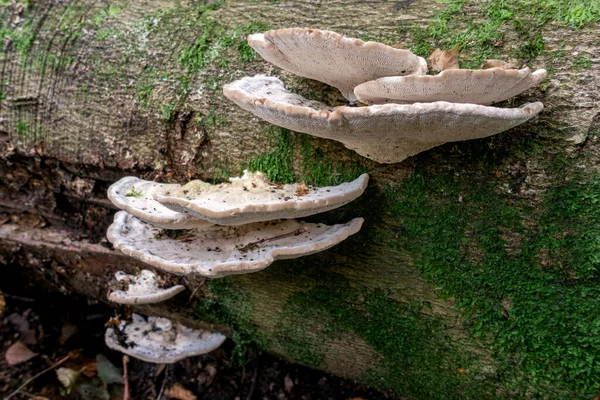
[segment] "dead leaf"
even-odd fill
[[[23,343],[31,345],[35,345],[37,342],[35,331],[31,328],[28,320],[31,309],[27,309],[21,314],[15,313],[11,314],[7,317],[7,321],[16,327],[19,332],[21,336],[20,338]]]
[[[303,196],[307,195],[309,190],[307,186],[303,180],[301,183],[297,184],[296,189],[296,195],[299,196]]]
[[[216,366],[215,368],[213,364],[207,364],[207,366],[203,369],[208,373],[208,377],[206,381],[206,386],[210,386],[213,381],[217,373],[217,371]]]
[[[456,45],[452,50],[448,51],[437,48],[430,56],[429,59],[431,62],[433,72],[434,71],[443,71],[449,69],[459,69],[458,54],[459,45]]]
[[[518,69],[518,67],[511,63],[500,60],[486,60],[483,65],[481,69],[501,68],[506,69]]]
[[[68,368],[61,367],[56,370],[55,371],[58,379],[67,391],[67,393],[71,393],[70,392],[78,380],[81,373],[78,371]]]
[[[121,322],[119,318],[117,317],[110,317],[110,319],[106,322],[104,326],[106,327],[119,326]]]
[[[7,364],[12,366],[20,364],[29,360],[34,357],[38,355],[38,354],[31,351],[25,344],[19,341],[9,347],[6,352],[5,357]]]
[[[3,295],[1,291],[0,292],[0,327],[1,325],[3,316],[6,305],[6,303]]]
[[[84,375],[89,378],[92,378],[98,374],[98,370],[96,360],[94,359],[86,359],[83,364],[82,373]]]
[[[61,344],[65,344],[69,339],[71,337],[76,333],[78,329],[77,325],[75,325],[69,322],[65,322],[62,327],[61,330],[61,335],[59,339],[59,343]]]
[[[292,380],[289,376],[289,374],[284,377],[284,390],[289,394],[293,388],[294,384]]]
[[[98,375],[103,382],[107,385],[116,383],[120,384],[124,384],[123,374],[120,369],[113,364],[102,354],[98,354],[96,357],[96,366]]]
[[[182,384],[177,383],[169,389],[166,390],[165,393],[166,396],[171,399],[182,400],[197,400],[197,397],[190,391],[181,385]]]

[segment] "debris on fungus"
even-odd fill
[[[196,273],[208,277],[216,277],[258,271],[268,266],[277,259],[296,258],[325,250],[339,243],[360,230],[363,219],[357,218],[345,224],[329,226],[323,224],[299,222],[295,220],[268,221],[237,226],[222,226],[214,225],[207,228],[185,231],[181,237],[163,235],[160,228],[144,222],[125,212],[116,213],[113,224],[109,228],[107,236],[116,248],[128,255],[165,271],[180,274]]]
[[[407,50],[397,49],[380,43],[345,37],[335,32],[314,29],[288,28],[250,35],[248,39],[248,44],[267,61],[285,70],[300,76],[323,82],[337,88],[350,101],[356,101],[353,90],[358,84],[386,76],[400,76],[414,74],[425,74],[427,70],[427,61]]]
[[[154,199],[154,195],[162,193],[180,185],[153,182],[143,180],[130,176],[121,179],[108,188],[108,197],[115,206],[145,221],[166,229],[183,229],[200,228],[212,225],[206,221],[195,218],[190,215],[179,213],[168,208],[162,205]]]
[[[334,209],[344,205],[359,197],[367,187],[369,175],[365,174],[353,181],[330,187],[309,187],[302,183],[281,185],[268,181],[263,173],[245,171],[241,178],[230,178],[228,183],[213,185],[196,179],[184,185],[171,185],[168,191],[157,192],[154,197],[161,204],[181,214],[188,215],[220,225],[237,225],[279,219],[300,218]]]
[[[195,330],[185,327],[179,323],[173,324],[168,318],[152,317],[145,318],[137,314],[133,314],[131,323],[122,321],[117,325],[108,327],[105,334],[105,343],[110,348],[147,362],[164,364],[176,362],[189,357],[205,354],[218,348],[225,341],[226,337],[220,333],[201,330]]]
[[[472,104],[449,103],[441,101],[429,103],[375,105],[366,107],[350,107],[344,106],[332,108],[317,102],[310,101],[285,89],[282,81],[276,78],[260,75],[253,77],[246,77],[224,86],[224,95],[242,108],[271,123],[296,131],[338,141],[361,155],[382,163],[400,162],[410,156],[446,142],[460,141],[487,137],[501,132],[523,123],[537,115],[543,108],[543,104],[539,102],[526,104],[518,108],[498,108]]]
[[[451,51],[443,50],[438,48],[434,50],[428,59],[430,60],[431,64],[432,70],[437,72],[442,71],[453,69],[458,69],[459,67],[458,55],[459,45],[456,45]]]
[[[181,285],[176,285],[169,287],[163,287],[159,277],[154,271],[148,270],[142,270],[139,275],[129,275],[122,271],[118,271],[115,275],[116,280],[127,288],[123,290],[115,290],[109,293],[109,300],[116,303],[125,304],[149,304],[161,302],[169,299],[186,289]]]

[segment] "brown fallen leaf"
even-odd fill
[[[8,365],[12,366],[20,364],[29,360],[34,357],[38,355],[29,349],[25,344],[20,341],[16,342],[8,348],[5,355],[5,359]]]
[[[96,359],[85,359],[83,363],[82,374],[87,377],[91,378],[95,377],[98,373],[97,364]]]
[[[6,303],[3,295],[1,291],[0,292],[0,326],[2,325],[2,321],[4,312],[6,305]]]
[[[289,394],[293,388],[294,384],[288,373],[284,378],[284,390]]]
[[[458,54],[459,45],[456,45],[451,51],[442,50],[438,48],[433,51],[429,58],[433,71],[443,71],[449,69],[459,69]]]
[[[503,61],[504,60],[486,60],[483,65],[481,69],[501,68],[506,69],[518,69],[518,67],[511,63]]]
[[[296,189],[296,195],[299,196],[303,196],[307,195],[309,190],[307,186],[303,180],[301,183],[297,184]]]
[[[183,400],[197,400],[197,397],[190,391],[177,382],[175,385],[165,391],[165,395],[170,399]]]

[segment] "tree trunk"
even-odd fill
[[[248,167],[263,170],[276,181],[302,180],[317,185],[340,183],[368,170],[372,180],[365,196],[352,204],[312,220],[343,222],[360,215],[367,220],[362,231],[334,249],[298,260],[280,261],[257,273],[205,281],[197,277],[182,277],[190,291],[163,305],[139,308],[142,313],[173,316],[191,326],[211,324],[230,335],[241,346],[251,341],[264,350],[402,395],[424,398],[483,398],[536,395],[592,398],[600,389],[600,288],[598,181],[600,119],[598,59],[599,6],[576,0],[565,5],[555,0],[502,1],[362,0],[337,1],[261,0],[211,2],[151,0],[110,2],[88,1],[14,1],[1,7],[3,48],[0,75],[0,261],[6,271],[27,267],[31,280],[68,293],[75,291],[106,302],[107,283],[115,271],[148,267],[113,250],[104,235],[116,209],[106,200],[106,188],[127,174],[176,183],[196,178],[220,181]],[[529,101],[544,101],[545,111],[533,121],[490,138],[442,145],[397,164],[384,165],[362,158],[340,144],[269,126],[229,102],[221,93],[221,85],[249,74],[279,75],[295,92],[336,105],[344,100],[326,85],[292,76],[261,60],[245,43],[247,33],[294,26],[319,28],[408,48],[425,56],[437,46],[448,49],[460,44],[462,67],[479,67],[486,58],[500,58],[549,70],[549,78],[538,87],[500,106],[518,106]]]

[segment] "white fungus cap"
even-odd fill
[[[241,178],[232,178],[226,183],[215,185],[198,180],[192,181],[184,185],[171,186],[169,190],[154,194],[158,202],[172,210],[220,225],[236,225],[280,219],[300,218],[328,211],[344,205],[361,196],[368,184],[368,174],[363,174],[354,181],[328,187],[319,187],[307,186],[302,183],[279,185],[268,181],[263,173],[245,171]]]
[[[196,218],[190,215],[180,213],[172,210],[162,205],[154,199],[154,196],[179,185],[154,182],[142,180],[132,176],[121,179],[109,187],[108,192],[108,197],[115,206],[145,221],[166,229],[183,229],[200,228],[212,225],[206,221]]]
[[[246,77],[227,85],[223,89],[225,96],[244,109],[271,123],[288,129],[338,141],[361,155],[382,163],[400,162],[408,157],[443,143],[487,137],[509,129],[523,123],[537,115],[543,108],[543,104],[539,102],[526,104],[519,108],[498,108],[479,105],[442,102],[406,104],[388,104],[363,107],[343,107],[332,108],[320,103],[308,100],[285,89],[283,83],[277,78],[258,75],[254,77]]]
[[[140,220],[125,212],[118,212],[107,233],[107,237],[117,249],[130,256],[166,271],[179,274],[190,274],[195,273],[209,277],[217,277],[258,271],[268,266],[277,259],[296,258],[325,250],[339,243],[360,230],[364,219],[358,217],[347,223],[330,226],[322,224],[299,222],[295,220],[283,220],[263,222],[231,227],[215,225],[201,230],[178,231],[177,236],[171,237],[159,228]]]
[[[348,38],[334,32],[314,29],[288,28],[250,35],[248,39],[248,44],[267,61],[285,70],[300,76],[323,82],[339,89],[348,100],[356,101],[353,90],[358,84],[386,76],[398,76],[427,73],[427,61],[407,50],[398,49],[372,41],[365,42],[359,39]]]
[[[208,353],[218,348],[225,341],[226,337],[220,333],[187,328],[178,323],[174,325],[167,318],[151,317],[145,318],[137,314],[133,314],[131,323],[121,322],[119,326],[106,328],[105,337],[105,342],[108,347],[144,361],[163,364],[176,362],[186,358]]]
[[[354,90],[355,94],[360,102],[367,104],[431,102],[442,101],[457,103],[467,103],[487,105],[509,99],[540,83],[547,76],[547,72],[543,69],[532,72],[527,68],[519,69],[490,68],[482,70],[448,69],[435,76],[430,75],[398,77],[386,77],[358,85]]]

